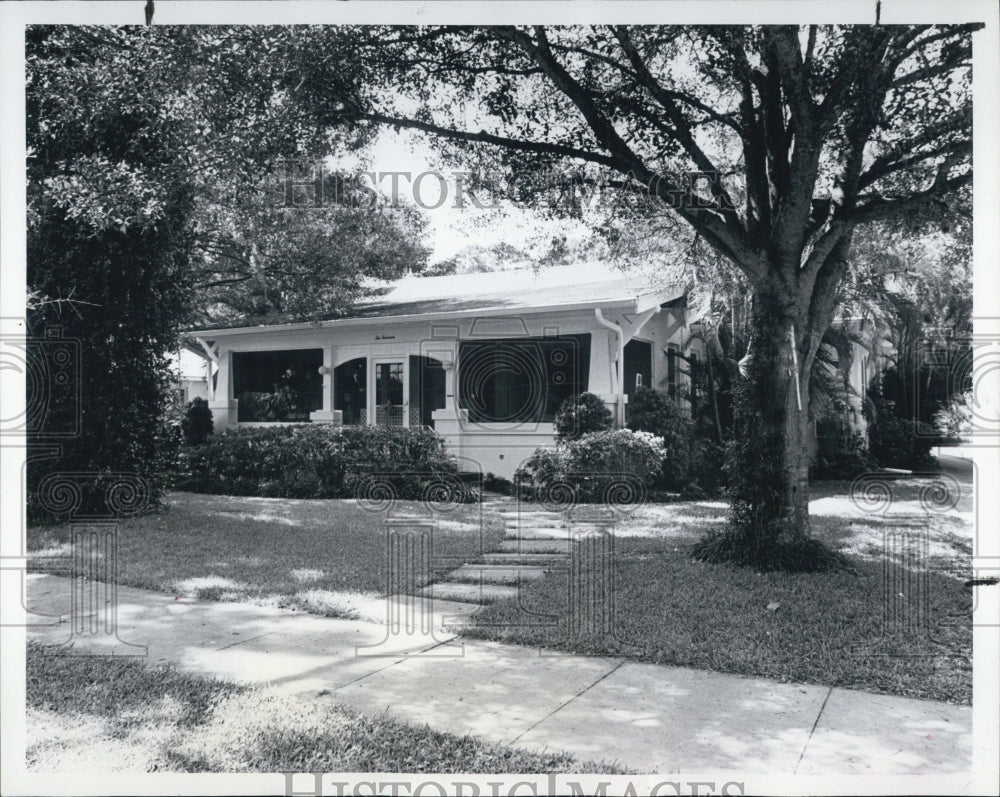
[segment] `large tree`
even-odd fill
[[[358,142],[358,134],[338,123],[353,119],[358,78],[357,55],[346,40],[332,50],[314,51],[295,28],[136,28],[37,26],[27,30],[28,249],[29,320],[33,334],[43,339],[54,326],[80,344],[79,402],[51,408],[50,420],[60,413],[77,414],[78,436],[53,438],[63,446],[58,458],[31,459],[28,469],[31,505],[45,476],[52,471],[91,473],[90,481],[81,487],[89,512],[106,511],[101,474],[131,472],[145,478],[154,492],[161,487],[167,440],[164,423],[169,373],[167,354],[176,350],[179,329],[196,319],[199,300],[222,301],[211,282],[248,280],[234,272],[248,228],[222,242],[217,232],[222,219],[249,218],[248,207],[261,207],[261,181],[278,159],[310,159]],[[257,268],[254,283],[270,296],[257,307],[288,309],[289,297],[349,298],[362,270],[380,274],[377,253],[368,259],[351,258],[352,269],[337,268],[348,255],[308,263],[310,281],[300,275],[294,291],[276,284],[281,269]],[[255,228],[269,243],[269,261],[279,249],[289,271],[294,251],[309,259],[319,245],[335,238],[329,210],[313,236],[293,241],[260,222]],[[371,222],[355,221],[355,249],[377,238]],[[30,432],[31,457],[54,430],[50,425]],[[398,272],[401,247],[394,236],[390,272]],[[303,234],[311,225],[302,217],[293,230]],[[36,397],[50,386],[31,384]],[[309,80],[320,81],[323,91],[313,90]]]
[[[418,130],[449,144],[450,155],[466,162],[478,155],[518,175],[516,191],[553,195],[542,171],[553,166],[574,172],[577,186],[637,192],[682,220],[744,274],[753,289],[753,333],[740,414],[742,445],[732,465],[733,526],[741,545],[771,557],[776,545],[801,543],[808,535],[807,397],[813,361],[832,318],[848,266],[853,234],[860,225],[929,211],[971,181],[971,55],[973,26],[695,27],[616,26],[389,29],[370,32],[370,45],[396,94],[375,95],[365,117],[375,123]]]

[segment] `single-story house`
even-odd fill
[[[634,274],[616,272],[601,263],[526,270],[427,277],[410,276],[386,286],[380,294],[357,303],[349,313],[331,320],[190,330],[188,336],[218,369],[209,397],[216,430],[234,426],[279,423],[371,424],[434,428],[463,467],[508,478],[537,447],[554,445],[554,415],[565,398],[586,390],[598,395],[623,425],[629,398],[641,384],[676,393],[687,376],[680,357],[701,356],[700,341],[690,339],[685,284],[655,284]]]

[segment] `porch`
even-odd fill
[[[191,333],[218,370],[210,398],[216,431],[237,425],[316,422],[349,425],[379,425],[434,429],[465,468],[508,478],[536,448],[555,445],[554,418],[564,400],[585,390],[599,396],[622,426],[629,397],[642,384],[675,392],[681,380],[677,357],[690,345],[682,291],[674,287],[637,296],[634,286],[624,285],[625,296],[616,296],[604,282],[584,287],[598,298],[559,303],[556,297],[576,298],[562,267],[546,273],[548,281],[561,275],[565,283],[556,289],[537,289],[545,301],[517,289],[519,277],[537,284],[541,278],[516,272],[417,279],[393,290],[379,303],[360,304],[355,316],[323,322],[217,329]],[[494,294],[470,296],[494,283],[502,302]],[[436,298],[413,301],[421,292]]]

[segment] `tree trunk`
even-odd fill
[[[781,545],[802,541],[809,536],[808,507],[808,370],[797,338],[803,325],[797,297],[785,287],[771,283],[757,287],[754,298],[753,331],[749,362],[744,363],[735,398],[737,436],[729,465],[732,503],[731,521],[733,528],[750,548],[754,559],[765,559]]]

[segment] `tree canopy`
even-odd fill
[[[152,489],[160,488],[170,440],[164,424],[170,376],[166,354],[176,350],[179,330],[195,320],[291,310],[338,312],[358,291],[365,276],[397,275],[404,267],[421,265],[420,225],[398,214],[362,217],[334,205],[306,218],[305,210],[267,208],[261,185],[278,159],[314,160],[340,148],[359,146],[359,132],[344,123],[356,118],[359,56],[347,40],[329,50],[292,28],[136,28],[33,26],[27,30],[28,248],[27,270],[29,321],[33,334],[42,338],[55,327],[81,345],[80,404],[59,411],[79,414],[80,435],[63,442],[60,457],[29,462],[29,484],[34,490],[51,470],[92,473],[87,499],[98,512],[104,488],[95,474],[128,471],[147,478]],[[28,441],[32,446],[46,441],[44,428]]]
[[[669,215],[741,273],[752,289],[752,353],[741,389],[739,449],[732,454],[734,529],[757,552],[808,535],[807,414],[802,408],[814,360],[841,298],[856,231],[867,224],[949,215],[949,203],[971,185],[971,57],[974,26],[874,26],[586,26],[535,27],[32,28],[28,44],[29,199],[29,287],[50,311],[68,289],[91,320],[94,343],[116,335],[124,308],[153,296],[162,304],[136,333],[161,352],[180,318],[191,314],[196,284],[203,290],[205,318],[307,312],[310,298],[332,303],[356,295],[366,273],[397,275],[410,257],[420,262],[419,224],[397,216],[389,225],[335,206],[309,220],[264,207],[246,192],[277,158],[307,159],[361,146],[382,125],[428,134],[452,163],[480,166],[480,185],[538,203],[599,197],[644,225]],[[320,272],[329,278],[323,291],[302,291]],[[113,283],[123,302],[118,306],[101,294]],[[183,279],[196,263],[202,280]]]
[[[972,26],[657,26],[379,29],[367,41],[397,94],[370,92],[364,118],[376,123],[422,131],[446,143],[453,158],[493,163],[510,176],[519,172],[518,188],[542,194],[551,188],[546,169],[572,170],[579,185],[637,194],[680,219],[744,274],[754,292],[752,354],[742,392],[741,440],[748,441],[733,461],[734,528],[765,560],[775,544],[803,539],[808,532],[808,424],[801,397],[808,392],[811,367],[835,311],[857,227],[907,216],[932,215],[971,180],[971,80]]]

